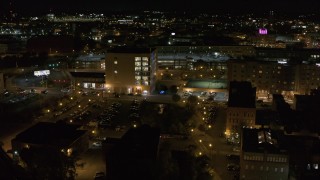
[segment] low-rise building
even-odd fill
[[[240,179],[253,180],[287,180],[289,175],[289,157],[286,146],[283,143],[283,134],[274,133],[267,129],[256,129],[244,128],[242,131],[242,137],[240,161]]]
[[[89,147],[89,138],[87,130],[80,130],[80,125],[74,125],[62,123],[40,122],[20,133],[11,141],[12,145],[12,149],[15,155],[19,155],[19,154],[23,148],[42,147],[46,147],[55,149],[64,152],[68,155],[70,155],[75,152],[82,153],[86,151]]]

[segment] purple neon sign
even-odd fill
[[[263,28],[260,28],[259,30],[259,34],[260,34],[264,35],[268,33],[267,29]]]

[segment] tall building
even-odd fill
[[[314,63],[307,64],[303,63],[292,63],[285,61],[270,61],[248,60],[244,61],[234,60],[228,60],[228,81],[247,81],[251,82],[253,86],[257,88],[257,97],[262,99],[266,99],[271,98],[271,94],[281,94],[288,98],[293,99],[294,94],[309,94],[311,89],[315,89],[320,86],[320,66]]]
[[[229,87],[229,98],[226,117],[226,135],[228,136],[232,133],[239,133],[241,129],[243,126],[247,127],[251,127],[255,126],[256,112],[255,104],[256,98],[256,88],[252,87],[250,82],[243,81],[241,82],[235,81],[231,81]]]
[[[156,58],[154,49],[146,48],[135,48],[121,47],[119,48],[115,48],[107,51],[105,65],[106,77],[105,75],[106,90],[112,92],[130,94],[148,94],[154,90],[155,82],[155,78],[154,74],[156,70]]]
[[[257,96],[261,98],[271,98],[271,94],[277,93],[285,93],[293,96],[294,92],[296,91],[295,76],[295,66],[291,65],[282,64],[275,62],[271,62],[251,60],[242,61],[236,60],[228,61],[228,81],[247,81],[251,83],[257,90]]]

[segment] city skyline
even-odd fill
[[[315,0],[308,0],[303,3],[294,3],[291,1],[287,0],[275,1],[277,0],[259,1],[249,0],[241,2],[228,0],[226,1],[207,1],[203,0],[195,1],[189,1],[176,0],[172,1],[166,0],[161,1],[157,0],[151,2],[146,0],[131,1],[127,0],[113,2],[100,0],[92,1],[83,0],[75,1],[71,0],[67,1],[57,0],[56,1],[50,0],[46,1],[46,3],[42,3],[37,0],[24,1],[20,0],[3,0],[0,4],[3,13],[7,13],[11,10],[19,14],[36,14],[50,12],[56,13],[57,12],[68,12],[72,13],[79,12],[79,13],[86,12],[102,12],[106,13],[115,11],[146,10],[176,11],[191,11],[215,13],[257,13],[271,11],[276,11],[280,13],[308,13],[317,12],[320,8],[320,2]]]

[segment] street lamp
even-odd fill
[[[211,155],[211,159],[213,159],[213,148],[211,143],[209,143],[209,146]]]

